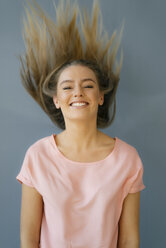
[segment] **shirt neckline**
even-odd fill
[[[101,164],[106,161],[113,157],[114,157],[114,156],[116,152],[119,141],[119,138],[115,136],[114,138],[115,140],[114,147],[113,149],[104,159],[96,161],[90,162],[79,162],[71,160],[64,156],[60,151],[57,146],[56,142],[54,138],[55,135],[56,137],[56,134],[52,134],[50,137],[52,145],[53,145],[53,147],[58,155],[64,160],[68,163],[72,165],[76,165],[85,166],[97,165]]]

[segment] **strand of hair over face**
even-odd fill
[[[123,59],[123,52],[121,50],[119,63],[116,58],[121,39],[124,26],[124,21],[118,36],[115,30],[109,39],[108,34],[104,29],[102,23],[102,17],[98,1],[96,0],[93,1],[93,9],[91,14],[85,9],[81,12],[76,2],[73,3],[69,0],[60,0],[58,4],[53,3],[55,10],[55,21],[43,10],[35,0],[30,1],[26,0],[28,6],[24,6],[26,17],[23,17],[23,35],[25,46],[25,54],[20,57],[21,65],[20,72],[23,85],[28,92],[40,105],[56,125],[57,123],[56,113],[58,117],[60,114],[57,109],[52,106],[52,96],[50,92],[42,89],[51,82],[51,78],[56,72],[60,68],[66,63],[76,60],[83,60],[95,63],[106,78],[110,79],[106,88],[104,88],[104,93],[108,93],[113,89],[116,91]],[[61,119],[62,122],[63,117]]]

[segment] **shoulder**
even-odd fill
[[[126,157],[126,156],[131,158],[133,156],[138,156],[138,152],[134,146],[126,141],[127,140],[124,140],[116,136],[114,138],[102,133],[102,136],[105,143],[106,144],[110,145],[110,144],[115,147],[118,151],[118,152],[121,157],[122,159],[122,157]]]
[[[132,171],[138,170],[137,171],[144,169],[143,168],[143,164],[140,155],[138,151],[134,146],[130,144],[126,141],[123,140],[119,138],[117,138],[118,146],[118,154],[120,161],[123,161],[123,165],[124,163],[126,170],[127,168]]]
[[[44,164],[48,164],[47,163],[51,158],[53,153],[51,151],[52,142],[51,144],[52,139],[52,135],[40,139],[36,141],[31,145],[29,147],[26,151],[24,158],[23,165],[23,167],[29,168],[27,169],[32,172],[43,169],[45,167]]]
[[[125,167],[134,168],[140,169],[143,165],[142,166],[142,161],[139,153],[135,146],[132,145],[126,141],[121,139],[117,137],[117,143],[118,143],[117,147],[118,151],[118,155],[120,160],[125,162]]]
[[[122,138],[116,137],[118,145],[119,151],[120,153],[121,151],[121,155],[122,155],[126,156],[124,155],[136,156],[138,153],[137,149],[131,144],[126,141],[121,139]]]
[[[33,143],[33,144],[30,145],[27,150],[26,153],[30,154],[34,154],[34,155],[39,153],[43,153],[47,151],[49,148],[49,146],[52,136],[51,134],[50,136],[48,136],[41,138]]]

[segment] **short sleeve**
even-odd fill
[[[27,185],[27,186],[34,187],[33,183],[32,182],[31,172],[30,167],[32,163],[31,153],[29,149],[28,149],[25,155],[22,166],[19,173],[16,178],[21,184],[23,183]]]
[[[144,183],[143,182],[143,171],[144,173],[143,165],[142,161],[136,149],[135,148],[135,153],[132,159],[131,167],[132,169],[132,176],[129,180],[128,185],[128,193],[135,193],[140,191],[144,189],[145,187]]]

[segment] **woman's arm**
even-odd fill
[[[129,193],[125,199],[123,205],[122,213],[119,222],[119,229],[118,244],[118,248],[139,248],[139,221],[140,201],[140,192],[136,192],[138,193]]]
[[[35,188],[30,187],[25,185],[26,184],[22,184],[22,194],[21,211],[20,232],[21,248],[39,248],[40,236],[40,231],[42,218],[43,212],[43,201],[42,197]]]

